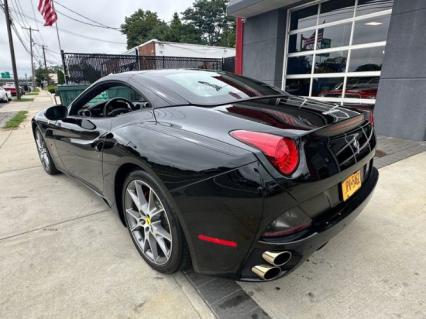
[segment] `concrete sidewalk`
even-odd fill
[[[88,190],[64,175],[50,176],[45,173],[40,164],[31,131],[30,120],[34,113],[43,108],[54,104],[50,96],[43,91],[33,102],[14,102],[0,108],[0,113],[28,109],[29,117],[19,129],[8,131],[0,129],[0,231],[0,318],[209,318],[213,317],[210,311],[182,274],[164,276],[152,270],[137,253],[126,230],[106,205]]]
[[[381,318],[385,319],[400,318],[426,319],[426,172],[425,168],[426,153],[424,152],[381,169],[379,182],[371,201],[357,219],[323,248],[312,256],[309,261],[288,276],[276,281],[258,284],[240,283],[244,290],[273,318],[324,318],[331,319],[349,318],[354,319]]]

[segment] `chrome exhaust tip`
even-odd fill
[[[251,270],[259,277],[264,280],[270,280],[275,278],[279,275],[281,271],[280,268],[261,264],[263,265],[257,265],[253,267],[252,268]]]
[[[265,251],[262,255],[262,258],[269,263],[275,266],[279,267],[284,265],[289,262],[292,257],[292,253],[290,251],[276,252]]]

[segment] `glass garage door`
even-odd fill
[[[284,68],[283,86],[287,92],[298,95],[307,96],[330,102],[364,104],[375,104],[376,95],[385,51],[387,34],[393,4],[393,0],[330,0],[295,8],[289,10]]]

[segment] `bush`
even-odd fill
[[[49,93],[50,92],[51,94],[55,94],[57,89],[56,85],[48,85],[47,89]]]

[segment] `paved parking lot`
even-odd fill
[[[126,230],[103,202],[79,184],[62,175],[50,176],[44,173],[38,159],[28,120],[21,128],[11,131],[0,130],[0,314],[0,318],[210,318],[216,314],[224,317],[245,318],[249,312],[251,317],[299,318],[426,318],[426,235],[424,231],[426,224],[426,152],[421,153],[380,169],[381,176],[377,189],[369,206],[347,229],[314,255],[308,262],[289,276],[273,282],[256,284],[227,282],[235,290],[233,302],[226,302],[225,295],[215,297],[222,302],[211,304],[207,296],[214,296],[206,287],[216,287],[216,293],[225,286],[226,280],[202,276],[194,277],[180,273],[166,277],[151,270],[137,254]],[[1,106],[0,112],[28,109],[31,116],[38,110],[53,103],[47,95],[42,95],[33,103],[17,103]],[[237,313],[237,309],[246,309],[245,313]]]

